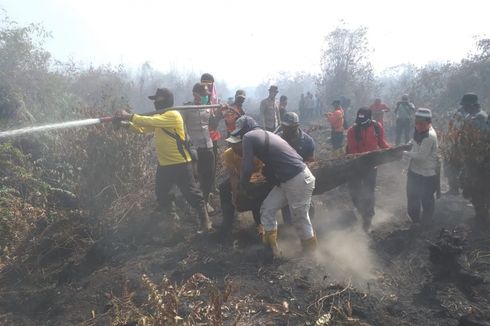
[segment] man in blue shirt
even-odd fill
[[[285,140],[286,140],[291,147],[302,157],[305,163],[310,163],[314,161],[314,156],[315,144],[313,138],[310,136],[299,127],[299,116],[294,112],[286,112],[281,123],[281,129],[278,134]],[[281,209],[284,223],[288,224],[292,224],[291,212],[287,206]],[[314,216],[314,206],[310,204],[309,215],[312,220]]]
[[[298,154],[302,157],[305,163],[309,163],[314,161],[314,156],[315,144],[313,138],[310,136],[299,127],[299,119],[298,115],[294,112],[286,112],[281,123],[281,129],[278,134],[285,140],[287,141],[289,145],[295,149]]]
[[[262,204],[260,210],[262,223],[265,233],[264,238],[266,243],[270,248],[274,256],[280,255],[277,243],[277,221],[275,217],[278,210],[288,205],[292,213],[293,223],[300,238],[304,251],[315,251],[317,242],[308,212],[311,202],[311,198],[315,184],[315,179],[299,154],[284,140],[276,134],[260,129],[255,121],[251,117],[243,116],[236,121],[236,128],[230,135],[242,137],[243,156],[242,161],[241,185],[246,188],[254,168],[254,157],[260,159],[265,165],[262,171],[267,180],[274,186]]]

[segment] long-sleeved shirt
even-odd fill
[[[163,129],[172,134],[177,135],[180,139],[185,140],[185,134],[183,120],[181,115],[178,111],[172,110],[164,113],[151,116],[142,116],[135,114],[132,116],[130,128],[135,132],[140,133],[146,133],[153,132],[155,137],[155,143],[158,161],[160,166],[165,166],[189,162],[192,160],[190,155],[186,149],[178,145],[177,140],[171,136],[165,133]]]
[[[203,110],[198,109],[194,110],[189,110],[183,111],[182,115],[191,143],[197,148],[212,148],[213,146],[211,138],[209,131],[209,124],[210,114],[209,110]]]
[[[263,126],[265,128],[271,130],[275,129],[278,125],[278,106],[275,100],[276,99],[265,98],[267,99],[262,100],[260,106],[260,112],[262,120]]]
[[[339,108],[335,110],[335,111],[327,113],[327,118],[331,125],[333,131],[338,132],[342,132],[344,129],[344,112],[342,108]]]
[[[435,130],[430,126],[427,137],[423,138],[420,144],[413,140],[412,139],[413,146],[411,151],[404,154],[410,158],[409,170],[419,175],[426,176],[432,176],[436,175],[436,171],[438,163],[438,155],[437,157],[438,143],[437,136]]]
[[[389,107],[386,104],[382,103],[373,103],[369,108],[371,111],[373,116],[373,120],[377,121],[378,122],[382,125],[384,125],[384,113],[390,111]]]
[[[349,128],[347,134],[347,154],[352,154],[368,152],[376,150],[390,147],[386,140],[384,136],[384,129],[379,123],[377,128],[375,129],[374,123],[378,123],[374,121],[371,125],[365,128],[359,127],[355,125]],[[361,128],[361,139],[359,142],[356,138],[356,128]]]
[[[255,129],[245,134],[242,139],[243,156],[242,159],[242,172],[240,178],[242,186],[247,184],[254,169],[254,157],[258,158],[264,163],[267,170],[272,171],[276,180],[280,183],[286,182],[305,169],[305,165],[302,158],[286,141],[276,134],[260,129]],[[269,146],[268,151],[266,148],[266,132],[269,137]],[[270,177],[266,173],[265,177]]]

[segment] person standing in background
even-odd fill
[[[415,111],[415,107],[413,103],[409,102],[408,94],[404,94],[399,102],[397,103],[395,111],[396,119],[396,145],[399,145],[401,142],[401,137],[403,133],[406,144],[409,140],[409,134],[413,123],[413,119]]]
[[[276,96],[278,93],[278,87],[272,84],[269,88],[269,96],[261,101],[260,108],[260,113],[262,121],[262,126],[268,131],[272,132],[278,127],[279,117],[278,106],[276,102]]]
[[[371,110],[373,119],[374,120],[378,122],[384,127],[384,113],[390,111],[389,107],[378,98],[374,100],[374,103],[368,108]]]
[[[187,110],[181,113],[192,145],[197,149],[197,172],[200,185],[208,211],[213,212],[213,210],[208,203],[209,195],[213,190],[215,174],[215,158],[213,148],[213,143],[211,139],[209,130],[210,110],[195,109],[197,110]],[[205,85],[201,83],[196,83],[192,90],[195,105],[206,105],[209,101],[209,93]]]
[[[287,111],[286,106],[287,108],[288,100],[287,96],[283,95],[280,97],[279,104],[279,117],[280,119],[279,124],[283,121],[284,117],[284,115]]]
[[[334,110],[333,112],[329,112],[325,114],[327,118],[331,125],[331,142],[334,150],[338,150],[344,146],[344,138],[345,120],[344,111],[339,100],[332,101],[332,106]]]

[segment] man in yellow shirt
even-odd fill
[[[226,236],[230,234],[232,229],[236,210],[240,211],[251,210],[257,227],[261,226],[260,217],[260,205],[267,195],[271,188],[265,184],[265,179],[261,173],[261,169],[264,164],[256,158],[254,161],[255,168],[250,180],[251,182],[256,184],[257,186],[253,193],[244,193],[240,186],[240,179],[242,155],[242,142],[240,137],[231,136],[225,140],[231,146],[222,155],[223,162],[229,177],[219,185],[221,206],[223,217],[223,223],[220,230],[221,236]],[[248,206],[252,203],[252,207],[243,207],[244,204]]]
[[[169,193],[173,185],[177,185],[188,203],[198,212],[200,223],[200,230],[206,232],[210,230],[211,226],[202,193],[197,184],[194,178],[191,163],[192,159],[189,153],[186,138],[182,116],[177,110],[170,110],[163,113],[150,116],[144,116],[136,114],[131,114],[123,110],[116,113],[116,117],[130,122],[129,126],[132,131],[139,133],[148,133],[153,132],[155,137],[155,143],[158,162],[156,177],[156,194],[158,203],[161,209],[170,217],[176,217],[174,201],[173,197]],[[158,88],[155,95],[148,97],[154,101],[155,110],[161,110],[173,107],[173,95],[171,91],[165,88]]]

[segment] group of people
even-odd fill
[[[222,161],[228,177],[218,185],[223,221],[218,231],[222,236],[230,235],[237,212],[251,211],[260,237],[275,256],[280,254],[277,238],[278,223],[275,214],[281,210],[285,222],[294,226],[305,252],[313,252],[318,242],[310,219],[314,213],[311,202],[316,180],[309,168],[309,164],[315,160],[315,143],[312,137],[300,128],[299,116],[294,112],[287,112],[287,97],[283,96],[276,102],[278,87],[272,84],[269,88],[269,96],[260,103],[261,126],[242,109],[246,96],[245,91],[237,90],[233,101],[214,108],[198,108],[181,112],[171,109],[174,105],[172,92],[165,88],[157,89],[156,94],[149,97],[153,101],[156,110],[165,110],[161,114],[142,116],[121,110],[116,113],[119,118],[129,121],[128,125],[133,131],[143,133],[154,132],[158,162],[156,181],[156,194],[160,209],[166,218],[178,219],[170,190],[176,184],[187,201],[197,211],[200,232],[209,232],[211,228],[208,199],[215,188],[216,164],[218,157],[217,145],[221,135],[218,129],[219,121],[224,120],[227,134],[226,143],[230,146],[222,154]],[[404,96],[395,111],[400,113],[400,131],[406,135],[404,117],[413,112],[415,120],[412,150],[403,153],[410,160],[407,184],[408,214],[414,222],[429,218],[434,213],[434,195],[437,191],[439,168],[437,135],[432,127],[432,112],[423,108],[416,109]],[[388,108],[377,99],[370,108],[361,108],[357,111],[355,123],[347,127],[340,101],[333,101],[334,110],[325,115],[332,126],[332,144],[334,149],[343,148],[345,128],[347,136],[346,154],[363,153],[391,147],[385,139],[382,116]],[[375,212],[375,191],[377,170],[362,171],[355,179],[349,181],[348,188],[354,205],[362,217],[364,231],[368,231]],[[213,76],[205,73],[192,89],[193,104],[198,106],[218,103]],[[193,161],[197,162],[198,186],[193,173]]]

